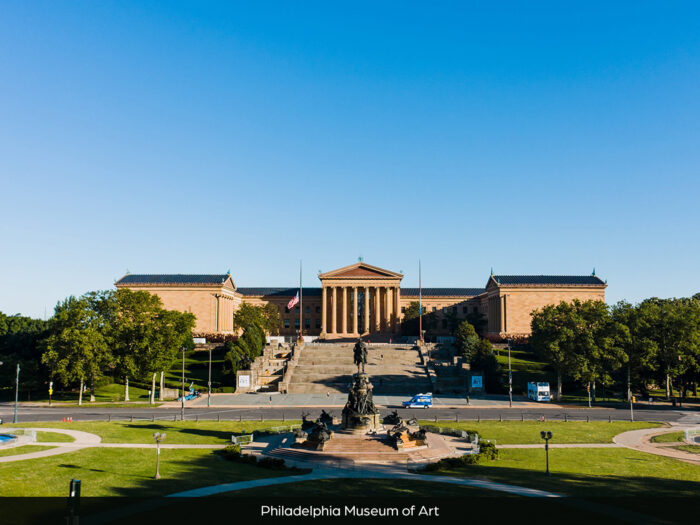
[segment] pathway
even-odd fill
[[[97,446],[101,445],[101,437],[91,433],[76,430],[45,428],[38,428],[30,430],[53,432],[69,435],[74,438],[74,442],[33,442],[33,444],[38,444],[46,446],[52,446],[56,448],[23,454],[19,454],[11,456],[0,457],[0,463],[10,462],[51,456],[75,451],[83,448]],[[25,440],[8,446],[9,447],[30,444]]]
[[[663,446],[662,444],[653,444],[650,442],[651,438],[657,435],[686,430],[690,426],[682,425],[674,425],[674,426],[661,429],[659,428],[634,430],[622,433],[613,438],[614,442],[624,447],[649,453],[668,457],[700,465],[700,457],[696,454]],[[674,445],[684,444],[679,442]]]

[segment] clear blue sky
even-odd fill
[[[285,3],[61,1],[3,2],[0,27],[0,311],[44,317],[63,296],[108,288],[125,273],[231,273],[239,286],[293,286],[298,280],[298,261],[303,258],[305,285],[318,285],[317,274],[358,260],[405,272],[404,286],[417,286],[417,258],[423,259],[423,286],[484,286],[492,266],[500,274],[589,274],[594,267],[609,283],[607,301],[688,295],[700,291],[700,9],[696,2],[569,2],[480,4],[407,2]]]

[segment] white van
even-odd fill
[[[536,401],[550,401],[550,388],[548,382],[528,382],[528,399]]]

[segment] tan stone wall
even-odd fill
[[[435,313],[437,320],[437,326],[431,329],[431,333],[435,335],[449,335],[449,329],[443,326],[442,319],[446,317],[455,307],[458,319],[465,319],[467,315],[473,312],[475,308],[478,313],[486,314],[480,296],[471,296],[467,297],[463,296],[439,297],[432,296],[430,297],[423,297],[421,302],[425,310],[426,314]],[[401,306],[401,318],[403,318],[403,309],[408,307],[413,302],[418,302],[418,296],[406,296],[402,295],[400,304]]]
[[[530,325],[532,312],[547,305],[557,304],[563,301],[568,302],[578,299],[582,301],[591,300],[605,300],[605,289],[601,287],[502,287],[489,291],[487,300],[488,308],[488,331],[491,336],[505,337],[529,335],[531,331]]]
[[[233,329],[233,313],[240,303],[240,299],[232,290],[223,287],[187,286],[164,286],[131,285],[123,287],[136,291],[145,291],[159,296],[165,309],[193,313],[196,318],[194,333],[211,333],[215,332],[232,333]],[[219,326],[217,328],[217,301],[218,305]],[[217,300],[217,294],[222,297]]]

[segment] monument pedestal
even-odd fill
[[[374,405],[372,393],[373,387],[367,374],[359,372],[353,376],[354,380],[353,384],[348,395],[348,400],[342,412],[342,429],[355,433],[364,433],[382,428],[379,412]]]

